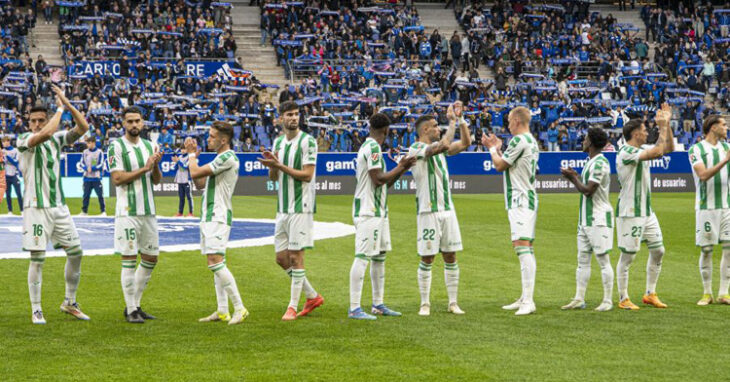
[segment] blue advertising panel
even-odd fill
[[[500,173],[495,170],[489,153],[463,153],[447,158],[450,175],[499,175]],[[572,167],[579,171],[585,164],[588,158],[587,154],[579,152],[542,152],[538,160],[539,174],[544,175],[560,175],[560,167]],[[356,153],[319,153],[317,163],[317,176],[354,176],[356,171]],[[690,174],[692,170],[688,160],[688,152],[673,152],[650,162],[651,172],[658,174],[676,174],[683,173]],[[239,175],[244,176],[264,176],[268,175],[268,169],[256,159],[262,156],[257,153],[237,153],[240,163]],[[62,162],[62,168],[68,168],[65,176],[82,177],[83,173],[80,164],[81,154],[70,153],[66,155],[68,167]],[[165,177],[174,177],[174,167],[170,154],[164,154],[161,164],[161,168]],[[616,174],[615,161],[616,153],[604,153],[611,165],[611,173]],[[216,154],[208,153],[201,153],[199,163],[204,164],[213,160]],[[386,155],[386,164],[388,168],[394,167],[399,157],[391,158]]]

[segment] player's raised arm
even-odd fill
[[[75,124],[75,128],[69,131],[66,136],[66,144],[71,144],[77,141],[82,136],[87,133],[89,129],[89,125],[82,113],[77,109],[70,102],[64,93],[64,91],[55,85],[52,85],[51,88],[61,102],[65,109],[68,109],[71,113]]]
[[[652,148],[641,151],[639,155],[639,160],[648,160],[658,158],[662,156],[666,153],[668,137],[671,133],[669,132],[670,128],[669,123],[671,116],[671,110],[665,103],[661,109],[656,112],[655,121],[659,128],[659,136],[656,143]],[[673,141],[670,147],[673,151]]]
[[[449,129],[442,139],[442,141],[447,147],[447,155],[454,155],[467,149],[471,144],[471,136],[468,127],[468,125],[464,119],[463,114],[463,105],[461,101],[457,101],[449,107],[454,109],[449,118],[450,125]],[[455,129],[452,131],[452,116],[454,123],[459,123],[460,139],[458,142],[452,142],[455,134]]]
[[[162,157],[162,153],[159,146],[155,146],[155,150],[153,155],[147,160],[152,162],[152,167],[151,171],[152,171],[151,177],[152,183],[156,185],[160,183],[162,179],[162,174],[159,165]]]
[[[201,189],[205,187],[206,178],[214,173],[209,163],[203,166],[199,166],[197,156],[199,154],[197,144],[192,137],[185,138],[184,145],[185,149],[188,154],[188,168],[190,172],[190,175],[197,189]],[[182,165],[182,161],[178,161],[178,165]]]
[[[664,154],[669,153],[675,151],[674,138],[673,132],[669,123],[671,120],[671,116],[672,112],[671,107],[668,103],[664,103],[661,108],[664,112],[666,116],[667,131],[667,135],[664,148]]]
[[[37,124],[45,125],[36,133],[30,135],[27,142],[23,143],[21,138],[19,140],[18,147],[20,151],[23,151],[43,143],[50,139],[58,130],[61,118],[64,108],[57,96],[56,102],[59,107],[57,108],[56,112],[51,119],[46,122],[47,116],[46,109],[42,108],[42,113],[31,110],[30,115],[29,123],[31,131],[33,130],[33,126]]]

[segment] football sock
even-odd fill
[[[703,289],[703,294],[712,294],[712,272],[713,260],[712,262],[713,248],[710,246],[701,248],[699,260],[699,269],[702,281]]]
[[[363,255],[356,255],[350,271],[350,311],[360,307],[362,290],[363,286],[365,272],[367,268],[368,262],[367,258]]]
[[[42,270],[45,259],[45,251],[39,251],[35,252],[31,252],[31,259],[28,274],[28,283],[30,300],[33,312],[42,310],[41,305]]]
[[[235,311],[243,310],[244,306],[234,277],[224,262],[223,262],[207,266],[214,274],[217,284],[221,286],[227,296],[231,300]],[[219,313],[223,314],[228,313],[228,308],[226,303],[225,312],[220,312],[220,299],[219,302]]]
[[[459,274],[459,266],[457,262],[452,263],[444,263],[444,272],[445,282],[449,303],[449,304],[456,303],[458,294]]]
[[[521,267],[522,291],[521,301],[527,303],[533,301],[534,285],[536,270],[536,263],[534,253],[532,247],[528,246],[518,246],[514,250],[517,252]]]
[[[659,275],[661,271],[662,261],[663,256],[665,251],[663,245],[658,247],[649,249],[649,257],[647,263],[647,269],[646,292],[647,294],[656,293],[656,286]]]
[[[381,254],[372,257],[370,272],[372,287],[372,293],[373,305],[377,306],[383,304],[384,295],[385,273],[385,254]]]
[[[289,307],[293,308],[297,311],[299,301],[302,291],[304,280],[306,277],[305,269],[292,269],[291,286],[291,294],[290,298]]]
[[[578,264],[576,270],[576,293],[574,299],[576,300],[585,301],[585,295],[588,283],[590,279],[591,271],[591,252],[578,252],[577,260]]]
[[[71,304],[76,303],[76,294],[80,280],[80,269],[82,257],[82,250],[78,245],[70,248],[66,248],[65,250],[67,257],[64,272],[65,270],[65,297],[66,303]]]
[[[306,276],[304,278],[303,285],[302,289],[307,299],[311,299],[316,298],[318,294],[315,289],[314,289]],[[292,269],[294,268],[289,268],[285,270],[290,278],[292,275]]]
[[[229,313],[229,309],[228,300],[226,293],[222,286],[219,278],[214,276],[214,280],[216,296],[217,304],[217,312],[224,315]]]
[[[721,263],[720,265],[721,269],[720,286],[718,296],[724,296],[728,294],[728,289],[730,285],[730,247],[727,248],[723,247]]]
[[[419,265],[418,272],[418,283],[420,292],[421,300],[421,305],[430,304],[430,298],[431,278],[432,272],[431,274],[432,265],[421,261]]]
[[[620,256],[619,261],[617,265],[617,280],[619,296],[619,301],[622,301],[628,298],[628,292],[629,270],[632,263],[636,255],[628,253],[622,252]]]
[[[597,261],[600,267],[603,286],[604,290],[604,294],[603,301],[608,302],[612,302],[612,293],[614,278],[614,274],[613,269],[610,262],[610,257],[609,252],[605,254],[596,256]]]
[[[140,307],[142,295],[151,277],[152,272],[155,266],[156,266],[156,262],[149,262],[145,260],[141,260],[139,265],[136,270],[135,275],[135,295],[134,300],[136,304],[136,307]]]
[[[127,313],[130,314],[138,308],[135,299],[135,272],[136,260],[122,260],[121,282],[126,308],[127,306]]]

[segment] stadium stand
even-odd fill
[[[124,106],[135,104],[144,108],[151,138],[162,137],[172,151],[185,136],[196,135],[205,146],[205,126],[217,119],[235,121],[237,150],[256,151],[269,147],[281,130],[275,123],[279,101],[295,100],[302,106],[301,127],[317,136],[321,151],[356,151],[367,133],[366,121],[375,110],[386,112],[394,122],[388,146],[405,149],[416,139],[412,124],[419,115],[433,113],[445,124],[445,106],[458,99],[466,104],[475,144],[470,150],[483,150],[478,141],[484,132],[496,133],[507,139],[506,114],[514,105],[525,105],[533,111],[532,129],[544,150],[573,150],[579,147],[588,126],[599,124],[609,129],[612,146],[617,145],[622,125],[631,117],[648,117],[664,101],[675,105],[672,123],[678,142],[688,146],[700,138],[698,121],[705,115],[726,110],[730,99],[726,89],[729,11],[707,7],[669,11],[645,6],[634,12],[644,25],[634,26],[615,17],[608,8],[570,1],[552,5],[530,5],[506,1],[492,3],[472,2],[454,8],[455,18],[464,31],[436,30],[423,26],[417,5],[377,2],[321,2],[309,1],[269,1],[260,3],[260,44],[275,52],[276,62],[291,84],[280,88],[278,83],[263,83],[249,70],[236,42],[234,13],[229,3],[173,5],[122,2],[56,2],[52,9],[41,2],[44,24],[56,19],[64,68],[49,65],[42,57],[33,64],[28,52],[36,15],[3,5],[3,61],[0,126],[7,135],[24,131],[22,112],[36,102],[52,102],[49,82],[65,82],[71,99],[88,114],[100,148],[122,133],[117,115]],[[211,75],[190,74],[187,69],[191,63],[217,63],[221,68]]]

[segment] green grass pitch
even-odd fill
[[[418,304],[415,204],[413,194],[389,197],[393,250],[387,257],[385,302],[405,315],[400,318],[379,318],[375,323],[347,320],[349,271],[354,248],[353,236],[316,242],[314,250],[307,252],[305,264],[311,284],[326,298],[325,305],[306,318],[287,323],[279,321],[289,299],[289,279],[275,263],[272,246],[230,250],[227,258],[251,315],[240,327],[196,322],[216,308],[212,276],[199,252],[163,253],[144,297],[143,307],[160,319],[137,326],[123,322],[119,259],[111,255],[84,258],[78,299],[93,321],[80,323],[56,310],[63,297],[63,258],[48,258],[44,267],[43,300],[48,325],[31,325],[27,287],[27,260],[0,260],[0,372],[3,380],[227,380],[444,380],[726,380],[727,325],[730,307],[717,305],[701,308],[695,305],[702,292],[694,240],[693,194],[654,194],[652,201],[662,227],[667,251],[658,287],[659,296],[670,306],[665,311],[644,307],[639,311],[594,312],[602,297],[600,274],[595,260],[587,296],[588,310],[565,312],[558,308],[570,300],[575,292],[577,194],[541,195],[535,246],[538,265],[536,291],[537,314],[521,318],[499,308],[520,295],[519,264],[511,248],[502,195],[454,195],[466,250],[458,254],[461,271],[459,299],[466,316],[447,315],[442,260],[434,264],[431,317],[418,317]],[[351,222],[351,196],[318,196],[317,220]],[[274,218],[274,197],[236,197],[235,217]],[[643,248],[631,269],[630,296],[637,303],[644,291],[647,251]],[[161,215],[173,215],[177,198],[156,198]],[[370,306],[369,274],[364,285],[363,306]],[[717,288],[720,249],[716,249],[713,289]],[[80,211],[80,200],[69,201],[73,213]],[[613,249],[611,262],[615,266],[619,254]]]

